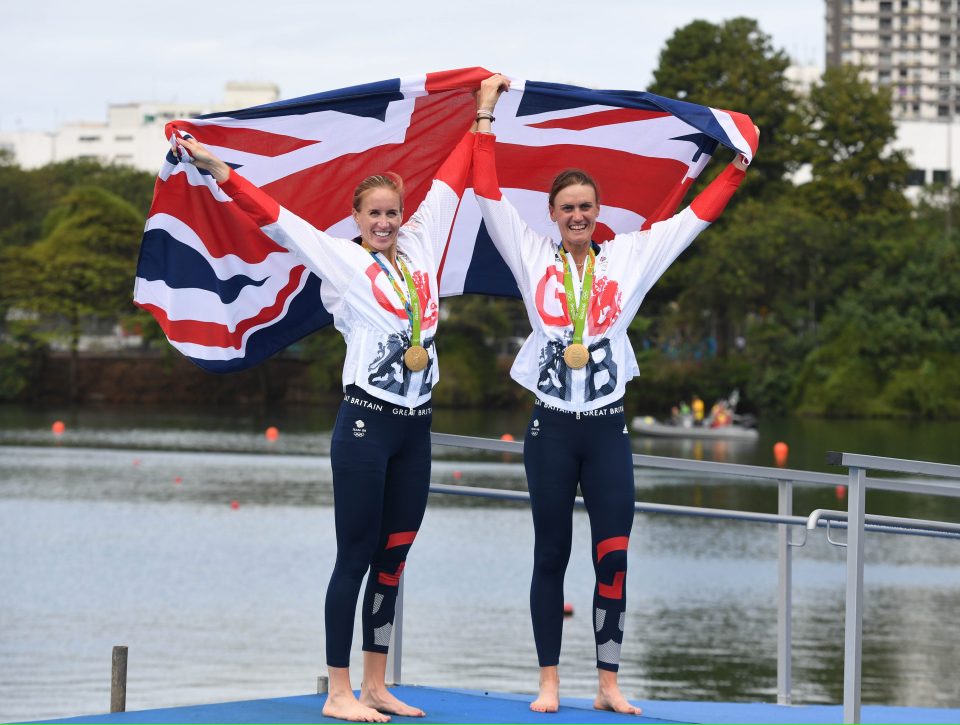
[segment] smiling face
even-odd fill
[[[353,217],[358,226],[363,244],[378,252],[387,252],[395,247],[402,218],[402,204],[400,196],[396,191],[385,187],[374,187],[363,193],[360,203],[360,208],[353,211]]]
[[[551,220],[557,223],[564,247],[571,251],[589,244],[595,229],[600,209],[594,187],[586,184],[572,184],[561,189],[556,195],[550,207]]]

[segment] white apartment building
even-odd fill
[[[908,151],[910,164],[912,168],[908,181],[909,186],[914,187],[929,184],[943,184],[953,180],[954,186],[960,177],[960,118],[952,121],[901,120],[897,122],[897,147]]]
[[[65,124],[55,132],[24,131],[0,132],[0,148],[12,152],[17,163],[24,169],[36,168],[54,162],[78,158],[96,159],[106,163],[129,165],[142,170],[156,172],[168,147],[163,131],[164,124],[173,119],[193,117],[218,110],[232,110],[272,102],[279,98],[279,89],[275,84],[229,82],[226,86],[222,103],[215,107],[209,107],[196,103],[141,102],[109,105],[106,122],[74,122]]]
[[[897,123],[897,145],[908,151],[913,169],[909,184],[914,187],[932,183],[942,183],[960,178],[960,0],[826,0],[826,65],[854,64],[863,68],[863,76],[876,87],[888,86],[892,95],[892,113]]]
[[[958,0],[826,0],[826,63],[828,67],[843,64],[853,64],[863,66],[865,76],[876,86],[889,86],[892,92],[894,116],[899,119],[948,119],[960,112],[960,71],[957,66],[960,49],[960,29],[958,25]]]

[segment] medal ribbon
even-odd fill
[[[570,268],[567,253],[563,253],[564,275],[564,286],[566,293],[568,312],[573,319],[574,329],[572,344],[582,344],[584,327],[591,296],[594,271],[595,253],[591,247],[589,254],[580,293],[580,299],[576,300],[574,293]]]
[[[421,334],[421,310],[419,298],[411,275],[401,256],[397,254],[397,260],[407,285],[408,296],[405,295],[387,265],[385,265],[374,250],[368,250],[388,278],[394,290],[402,303],[412,327],[411,340],[411,346],[419,346]]]

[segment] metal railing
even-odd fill
[[[828,464],[848,467],[848,509],[846,513],[847,529],[845,636],[844,641],[844,688],[843,709],[844,723],[859,723],[861,715],[861,687],[864,549],[864,531],[878,519],[889,520],[897,526],[915,528],[923,532],[954,531],[960,529],[956,524],[902,520],[895,517],[868,516],[865,511],[866,488],[878,488],[876,480],[866,477],[867,470],[930,476],[960,481],[960,466],[847,453],[830,452],[826,455]],[[933,483],[940,491],[930,490],[930,484],[913,481],[897,481],[888,479],[883,481],[884,489],[914,493],[920,492],[936,495],[958,496],[960,487]],[[810,515],[819,514],[819,520],[833,520],[843,516],[843,512],[819,511]]]
[[[915,480],[866,478],[864,466],[868,458],[871,467],[877,470],[960,478],[960,467],[864,456],[847,457],[852,454],[830,454],[827,462],[861,466],[855,480],[853,467],[849,476],[798,470],[633,454],[633,466],[777,482],[778,490],[778,514],[642,502],[635,502],[636,513],[675,515],[770,524],[778,526],[777,704],[792,705],[792,548],[805,546],[808,531],[825,528],[830,544],[847,547],[847,607],[845,661],[844,712],[845,722],[859,722],[862,603],[863,531],[960,539],[960,525],[943,522],[896,517],[865,515],[862,490],[868,485],[877,490],[900,491],[960,498],[960,486]],[[805,517],[793,515],[793,488],[795,484],[804,486],[849,487],[849,512],[817,509]],[[432,444],[493,452],[523,454],[523,443],[432,432]],[[525,492],[457,485],[431,484],[431,493],[527,502],[530,496]],[[389,679],[394,683],[401,683],[403,610],[403,579],[401,575],[387,669]],[[851,515],[856,523],[845,544],[829,537],[833,528],[846,528]],[[800,527],[803,535],[799,541],[792,540],[790,527]],[[851,594],[851,556],[856,559],[852,565],[858,571]],[[914,465],[897,468],[883,468],[883,461]],[[848,716],[848,670],[851,703],[856,698]],[[578,496],[575,505],[582,506],[584,501]],[[855,618],[855,629],[851,629],[851,617]]]

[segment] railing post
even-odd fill
[[[112,652],[111,691],[110,713],[125,712],[127,677],[127,670],[128,646],[114,646]]]
[[[792,528],[786,524],[778,524],[778,592],[777,629],[778,633],[777,644],[777,704],[789,706],[792,702],[792,548],[789,544]],[[792,482],[781,479],[778,483],[778,514],[782,516],[792,516]]]
[[[401,683],[402,647],[403,607],[404,577],[401,573],[398,585],[391,645],[389,650],[386,671],[388,684],[396,685]]]
[[[849,471],[848,504],[847,565],[844,663],[844,692],[843,705],[844,723],[859,723],[861,715],[861,678],[863,591],[865,505],[866,487],[865,483],[866,473],[864,468],[851,467]]]

